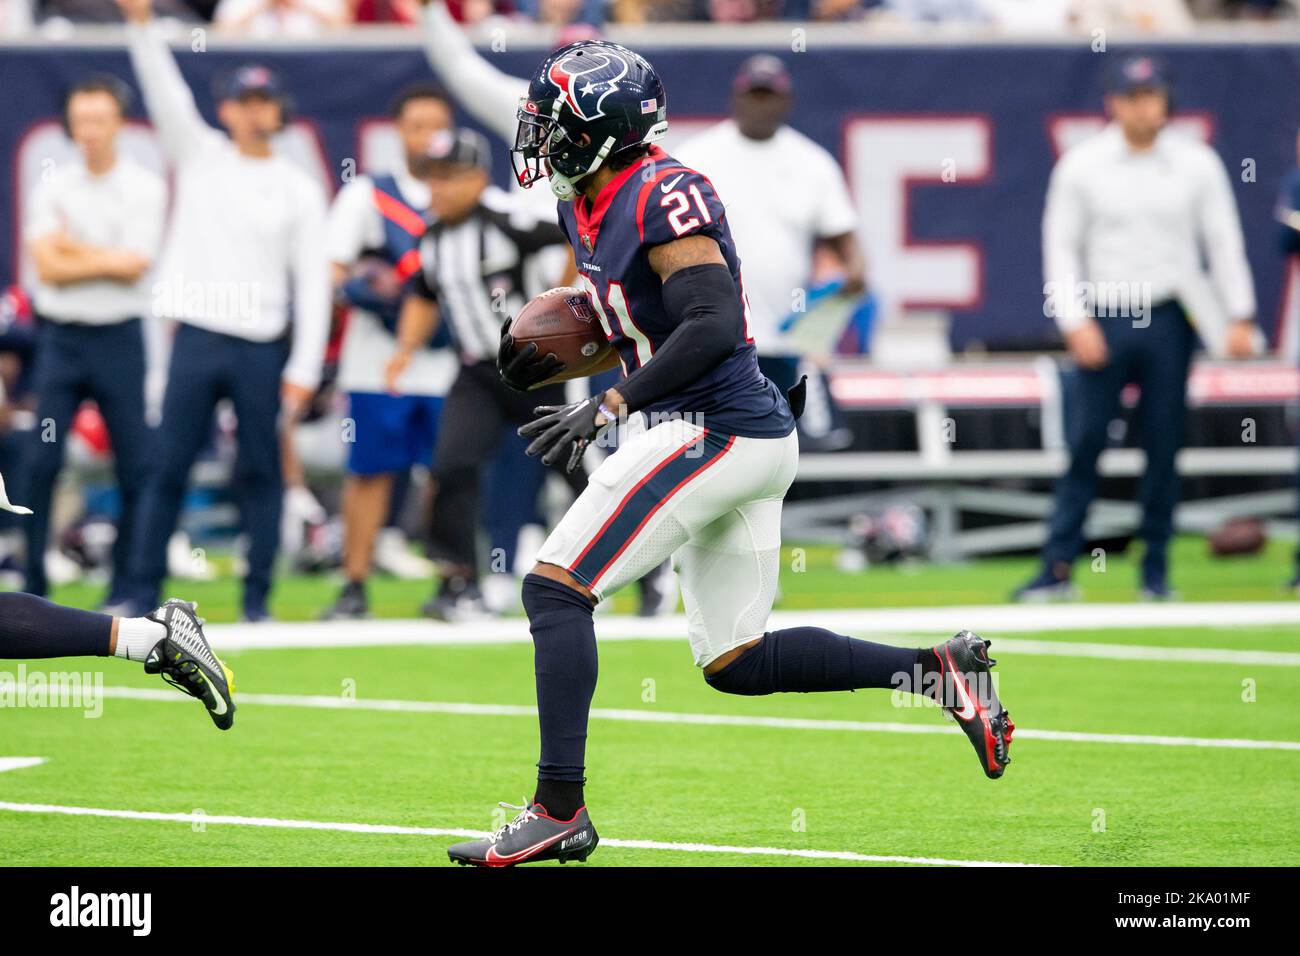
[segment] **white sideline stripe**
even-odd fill
[[[0,757],[0,772],[3,772],[26,768],[39,765],[45,762],[45,758],[41,757]]]
[[[1003,653],[1119,660],[1287,666],[1292,667],[1300,666],[1300,653],[1216,648],[1186,648],[1137,645],[1055,641],[1041,641],[1010,638],[998,638],[993,642],[995,655]]]
[[[777,611],[769,620],[770,627],[818,626],[851,634],[906,642],[900,635],[949,635],[964,627],[993,638],[998,652],[1115,659],[1300,666],[1300,653],[1222,649],[1176,648],[1009,639],[1001,636],[1009,633],[1126,628],[1224,627],[1300,625],[1300,602],[1270,602],[1262,603],[1188,603],[1003,605],[938,608]],[[211,625],[205,630],[220,652],[265,649],[531,643],[526,620],[520,617],[454,624],[417,620],[305,622]],[[601,643],[632,640],[686,640],[686,619],[682,614],[650,619],[608,614],[598,619],[598,636]]]
[[[372,834],[388,834],[475,839],[487,836],[483,831],[373,824],[185,813],[167,813],[39,804],[0,802],[0,811],[40,814],[56,814],[152,821],[349,832]],[[978,861],[890,855],[874,855],[852,852],[748,846],[736,846],[601,838],[601,845],[619,848],[660,850],[689,853],[736,854],[866,862],[967,867],[1035,867],[1044,865],[1001,861]]]
[[[944,724],[924,724],[666,712],[594,708],[589,712],[592,719],[634,722],[719,726],[736,726],[784,729],[923,734],[944,734],[961,733],[960,728]],[[236,703],[316,709],[442,714],[476,716],[537,717],[537,710],[534,706],[378,699],[353,699],[330,696],[264,694],[238,694]],[[1300,751],[1300,742],[1274,740],[1184,737],[1132,734],[1075,732],[1017,727],[1014,740],[1035,739],[1065,742],[1183,746],[1211,748]],[[104,687],[102,696],[164,702],[188,702],[188,698],[170,690],[120,687]]]

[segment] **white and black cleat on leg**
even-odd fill
[[[196,604],[176,599],[170,599],[145,617],[164,625],[168,634],[150,652],[145,662],[145,672],[152,674],[160,674],[165,681],[203,702],[216,726],[223,731],[232,727],[236,708],[233,698],[234,686],[234,673],[215,655],[203,632],[203,621],[196,616]]]
[[[991,668],[996,662],[987,655],[991,642],[967,630],[963,630],[946,642],[932,649],[938,660],[941,674],[940,703],[944,711],[959,724],[972,743],[986,775],[991,779],[1001,778],[1010,759],[1009,751],[1015,727],[999,699],[992,679]]]
[[[543,806],[525,799],[523,806],[500,803],[503,808],[521,811],[512,821],[485,838],[453,845],[448,850],[449,859],[457,864],[491,867],[504,867],[556,859],[562,864],[572,860],[582,862],[595,850],[599,840],[585,807],[578,810],[570,820],[562,821],[549,816]]]

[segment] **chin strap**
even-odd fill
[[[551,190],[558,200],[567,202],[573,200],[577,193],[577,187],[573,180],[556,171],[552,170],[548,180]]]
[[[577,182],[594,172],[603,164],[615,142],[614,137],[608,137],[587,169],[576,177],[568,177],[552,169],[547,181],[554,195],[561,201],[572,201],[576,196],[578,191]]]

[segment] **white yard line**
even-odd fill
[[[39,765],[45,762],[45,758],[39,757],[0,757],[0,772],[10,771]]]
[[[809,730],[919,734],[940,734],[961,733],[959,728],[943,722],[925,724],[687,713],[644,710],[594,708],[590,713],[591,719],[633,722]],[[346,710],[475,716],[536,717],[537,712],[534,706],[378,699],[361,699],[330,696],[267,694],[236,694],[237,704],[333,710]],[[1111,733],[1096,733],[1016,728],[1015,740],[1035,739],[1065,742],[1265,750],[1300,751],[1300,741],[1227,738],[1210,738]],[[190,703],[190,699],[172,690],[118,687],[104,687],[103,697],[164,702]]]
[[[17,813],[70,815],[146,821],[348,832],[476,839],[488,835],[481,831],[374,824],[235,816],[195,813],[167,813],[56,805],[0,802],[0,810]],[[1000,861],[980,861],[939,858],[864,854],[851,851],[836,851],[749,846],[738,846],[601,838],[601,844],[610,847],[640,850],[655,850],[699,854],[733,854],[874,863],[891,863],[967,867],[1017,867],[1042,865]]]
[[[771,616],[769,627],[819,626],[849,634],[904,644],[924,640],[899,635],[947,636],[964,626],[993,639],[996,652],[1129,660],[1300,666],[1300,652],[1273,652],[1231,649],[1168,647],[1013,639],[1002,635],[1070,630],[1300,625],[1300,601],[1267,603],[1002,605],[938,608],[779,611]],[[206,630],[219,651],[270,649],[417,645],[421,646],[528,643],[531,639],[525,618],[515,617],[454,625],[422,620],[392,620],[353,622],[311,622],[211,625]],[[599,641],[656,640],[686,641],[686,621],[682,614],[654,619],[607,614],[596,619]]]

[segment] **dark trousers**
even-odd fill
[[[481,473],[494,458],[506,427],[516,428],[532,419],[535,406],[565,404],[563,383],[523,393],[512,390],[501,381],[493,361],[463,366],[448,394],[441,413],[433,471],[437,484],[431,535],[431,552],[433,557],[477,570],[476,534],[479,514],[479,486]]]
[[[1071,464],[1055,488],[1055,509],[1043,555],[1044,563],[1071,562],[1083,548],[1083,525],[1098,488],[1097,459],[1107,444],[1109,423],[1119,415],[1121,391],[1128,382],[1137,383],[1141,390],[1136,419],[1147,467],[1139,482],[1138,499],[1144,513],[1139,533],[1147,548],[1143,563],[1144,574],[1164,575],[1168,543],[1173,533],[1173,512],[1179,497],[1179,477],[1175,468],[1175,457],[1182,444],[1185,424],[1187,376],[1196,335],[1179,304],[1170,301],[1153,307],[1149,325],[1137,328],[1129,318],[1100,319],[1110,357],[1106,367],[1096,370],[1077,369],[1067,387],[1066,424]]]
[[[232,400],[237,418],[238,453],[231,490],[239,508],[242,528],[249,538],[248,567],[244,593],[244,608],[261,606],[269,594],[273,564],[278,547],[282,506],[282,479],[278,426],[280,381],[289,348],[285,341],[254,342],[181,324],[174,342],[153,471],[148,480],[131,559],[133,600],[149,605],[156,604],[167,569],[167,544],[176,527],[191,468],[210,437],[214,407],[223,397]]]
[[[31,434],[24,460],[25,466],[24,503],[35,512],[25,522],[27,558],[26,591],[44,596],[48,589],[44,565],[53,492],[63,461],[66,442],[76,410],[85,399],[95,401],[105,422],[113,448],[115,474],[122,503],[112,555],[113,577],[107,603],[122,599],[127,577],[138,506],[148,461],[149,432],[146,425],[144,400],[145,352],[140,319],[133,318],[123,322],[100,326],[42,321],[39,331],[33,385],[37,398],[37,426]]]

